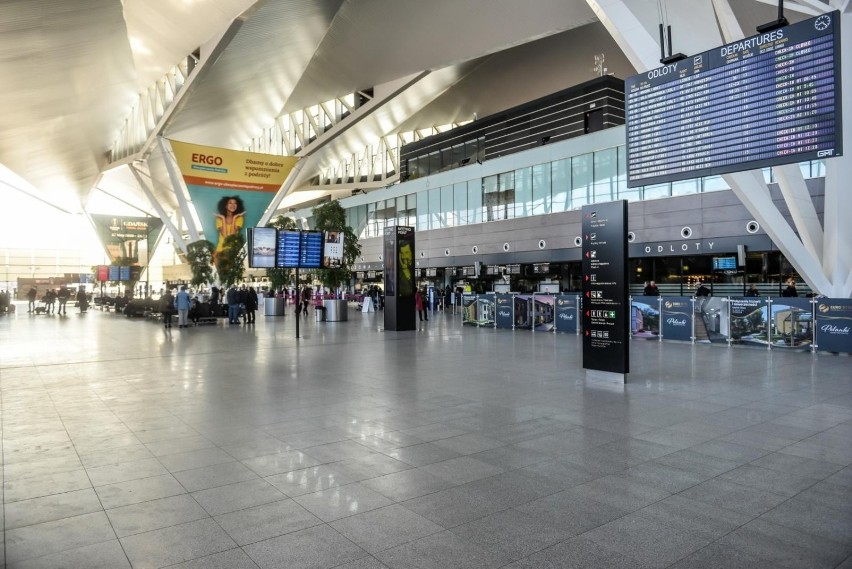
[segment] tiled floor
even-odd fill
[[[258,320],[256,327],[209,327],[167,331],[157,324],[95,311],[85,315],[0,317],[0,386],[2,394],[4,564],[16,568],[335,568],[347,569],[460,568],[852,568],[852,359],[842,356],[634,341],[631,372],[627,386],[583,380],[578,336],[461,328],[457,316],[438,314],[418,332],[380,332],[381,315],[352,313],[349,323],[302,322],[303,339],[295,342],[293,316]]]

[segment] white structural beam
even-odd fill
[[[794,166],[781,169],[785,187],[782,191],[802,237],[797,236],[771,198],[760,170],[724,175],[726,181],[745,206],[814,291],[830,296],[849,297],[852,293],[846,285],[852,261],[852,250],[847,245],[852,242],[852,223],[840,223],[841,216],[852,213],[852,193],[839,191],[839,180],[852,180],[852,165],[847,158],[827,159],[826,200],[824,211],[825,233],[833,238],[824,239],[813,204],[798,168]],[[586,0],[590,6],[637,70],[648,70],[659,66],[659,46],[627,6],[624,0]],[[725,41],[733,41],[745,36],[726,0],[712,0],[721,29],[726,35]],[[852,45],[848,1],[844,7],[841,44]],[[850,58],[843,58],[841,77],[852,77]],[[852,115],[852,100],[847,96],[843,102],[843,109]],[[844,128],[844,141],[852,142]],[[669,10],[681,7],[669,6]]]
[[[288,174],[284,182],[268,207],[259,220],[258,225],[260,227],[266,226],[282,201],[290,191],[298,177],[305,164],[309,159],[303,158],[297,162]]]
[[[823,294],[835,297],[852,297],[852,287],[849,282],[852,271],[852,224],[849,219],[852,214],[852,193],[849,188],[852,177],[852,110],[852,98],[849,94],[852,90],[852,57],[844,56],[841,59],[841,77],[845,83],[843,87],[844,95],[841,102],[843,116],[845,120],[842,133],[845,156],[826,159],[824,222],[825,233],[831,238],[825,239],[823,246],[823,265],[825,273],[833,284],[832,290]],[[844,6],[841,15],[841,45],[852,46],[852,4],[843,1]],[[837,2],[838,8],[842,2]]]
[[[176,196],[183,217],[192,242],[198,241],[200,237],[189,208],[189,205],[183,190],[183,185],[181,180],[177,173],[176,166],[173,160],[170,144],[162,137],[158,137],[158,141],[161,149],[163,158],[173,190]]]
[[[146,179],[149,175],[143,176],[138,169],[140,166],[135,163],[128,165],[130,169],[140,187],[172,236],[173,239],[183,253],[187,253],[187,246],[178,230],[174,225],[168,215],[156,199]]]

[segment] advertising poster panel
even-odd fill
[[[492,292],[479,295],[477,301],[477,322],[479,326],[488,326],[493,327],[495,323],[496,313],[496,295]]]
[[[478,317],[477,313],[478,303],[477,304],[478,295],[471,293],[462,293],[462,321],[463,325],[478,325]]]
[[[384,297],[396,297],[396,280],[397,268],[395,260],[396,258],[396,226],[386,227],[384,231],[383,249],[384,271]]]
[[[106,250],[111,262],[121,260],[130,264],[137,263],[147,265],[148,259],[148,253],[152,251],[158,235],[163,226],[162,220],[154,217],[126,217],[92,214],[91,218],[99,238]]]
[[[661,312],[660,316],[661,326],[660,331],[664,340],[688,341],[692,341],[693,337],[693,319],[694,311],[692,297],[663,297],[661,300]]]
[[[533,325],[532,312],[532,295],[515,295],[514,300],[513,311],[514,325],[515,329],[527,329],[531,330]]]
[[[249,242],[250,249],[249,254],[249,267],[256,268],[276,268],[277,230],[274,228],[256,227],[252,229]]]
[[[841,352],[852,353],[852,299],[826,299],[817,299],[815,310],[816,322],[816,343],[819,351]]]
[[[769,317],[769,310],[767,301],[759,298],[750,298],[731,297],[729,301],[730,311],[729,338],[731,342],[735,344],[767,347],[769,343],[768,331]]]
[[[495,298],[496,310],[496,327],[499,329],[511,329],[513,325],[512,311],[513,311],[513,294],[497,294]]]
[[[778,348],[798,350],[809,350],[814,343],[814,324],[813,311],[814,305],[809,298],[782,298],[773,299],[771,304],[770,335],[772,343],[772,348]]]
[[[398,252],[397,257],[398,280],[397,285],[397,296],[401,298],[410,298],[413,302],[416,283],[415,278],[414,228],[405,226],[396,226]]]
[[[631,299],[631,336],[635,339],[653,339],[658,340],[660,333],[660,310],[659,297],[655,296],[633,296]]]
[[[533,294],[534,320],[534,331],[553,331],[555,320],[555,296],[548,294]]]
[[[611,202],[582,206],[583,342],[583,368],[619,374],[629,373],[629,309],[627,263],[627,201]]]
[[[224,249],[224,238],[256,225],[299,158],[262,154],[170,141],[177,162],[202,226],[205,238],[216,246],[216,253]]]
[[[555,299],[555,321],[556,331],[574,334],[577,334],[577,295],[558,295]]]
[[[345,236],[343,232],[337,231],[326,231],[324,237],[323,268],[341,268],[343,263],[344,240]]]

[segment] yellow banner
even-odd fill
[[[187,185],[248,191],[274,192],[279,189],[298,160],[296,157],[254,153],[199,145],[175,141],[170,141],[179,167]]]

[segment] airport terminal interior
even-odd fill
[[[0,2],[0,185],[5,205],[0,231],[0,568],[383,569],[751,568],[852,569],[852,196],[852,118],[851,0],[429,0],[15,0]],[[256,321],[239,313],[254,302],[229,285],[259,292]]]

